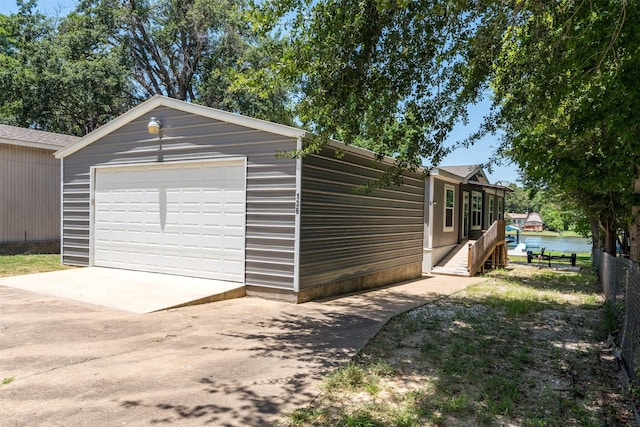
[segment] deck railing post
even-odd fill
[[[507,259],[505,235],[505,220],[496,220],[489,229],[484,231],[480,238],[473,244],[469,243],[468,254],[468,269],[469,275],[473,275],[478,271],[484,271],[484,262],[491,256],[491,267],[495,268],[501,265],[506,268]]]

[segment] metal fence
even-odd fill
[[[619,328],[615,337],[615,344],[631,378],[636,379],[640,374],[640,266],[636,263],[624,258],[612,256],[604,252],[594,251],[593,256],[593,264],[597,268],[600,281],[607,301],[614,312],[617,316]]]

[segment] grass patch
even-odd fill
[[[60,255],[56,254],[47,254],[45,255],[22,255],[0,256],[0,277],[12,276],[36,273],[61,270],[71,268],[61,264]]]
[[[317,408],[310,407],[308,408],[299,408],[295,410],[290,414],[289,418],[291,426],[300,426],[317,425],[322,422],[328,416],[324,410]]]
[[[324,383],[324,387],[328,392],[347,390],[351,392],[359,392],[364,391],[374,396],[379,390],[380,379],[391,375],[392,369],[388,366],[381,363],[375,363],[370,365],[365,368],[361,365],[353,362],[345,365],[337,369],[328,377]]]
[[[613,308],[605,306],[594,274],[588,268],[578,273],[565,273],[518,266],[487,274],[488,280],[446,299],[431,303],[391,319],[355,358],[326,378],[321,395],[308,407],[295,410],[281,425],[330,426],[415,426],[520,425],[524,426],[591,425],[626,425],[628,412],[617,384],[612,383],[617,368],[613,359],[609,365],[602,355],[603,333],[613,327]]]
[[[14,381],[14,378],[12,377],[7,377],[2,380],[2,385],[6,385],[9,384]]]
[[[475,301],[481,302],[493,308],[503,308],[509,316],[520,316],[543,310],[552,307],[556,309],[560,309],[564,307],[564,302],[560,293],[556,291],[548,290],[541,291],[518,283],[511,283],[505,284],[498,282],[493,282],[488,284],[484,283],[469,288],[464,292],[467,296]]]

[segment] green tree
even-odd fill
[[[576,219],[576,215],[575,212],[577,209],[573,203],[564,199],[563,194],[552,193],[549,191],[545,191],[544,197],[539,210],[545,224],[545,227],[553,231],[561,232],[569,230],[573,226]]]
[[[581,207],[594,220],[593,235],[604,232],[604,248],[614,255],[617,225],[630,219],[634,180],[638,177],[636,169],[640,146],[637,142],[638,110],[640,98],[634,76],[640,69],[638,34],[640,23],[640,8],[636,2],[603,1],[597,2],[531,2],[518,13],[519,23],[505,33],[503,49],[494,66],[495,76],[492,81],[500,113],[500,123],[505,131],[505,150],[524,170],[528,180],[562,193]]]
[[[17,125],[30,124],[31,119],[29,111],[30,106],[34,104],[31,100],[34,96],[30,89],[37,78],[36,70],[31,70],[28,65],[34,46],[49,35],[52,30],[52,22],[42,15],[33,13],[32,9],[35,5],[35,0],[25,1],[17,1],[19,12],[8,16],[0,14],[0,90],[3,95],[0,99],[0,120],[5,123]]]
[[[640,214],[640,205],[633,201],[640,193],[637,134],[639,98],[637,80],[640,58],[638,38],[640,3],[619,0],[587,1],[502,0],[455,2],[440,0],[413,2],[405,0],[273,0],[265,2],[257,21],[270,31],[277,19],[288,20],[292,28],[291,50],[283,62],[286,76],[298,79],[301,96],[296,110],[303,124],[321,135],[333,137],[397,157],[397,169],[413,167],[426,161],[437,164],[446,150],[442,144],[455,122],[466,118],[466,107],[489,90],[496,103],[476,133],[462,144],[471,143],[483,134],[501,128],[506,136],[499,153],[510,157],[521,167],[530,183],[563,194],[565,200],[573,200],[592,220],[594,236],[604,229],[606,250],[615,253],[615,226],[633,218],[640,259]]]
[[[3,96],[0,100],[0,122],[68,134],[84,135],[126,111],[151,95],[162,94],[285,124],[293,123],[289,104],[290,92],[287,81],[276,77],[269,64],[281,56],[281,43],[269,36],[258,36],[243,19],[247,9],[244,3],[235,1],[173,0],[85,0],[80,3],[77,10],[62,18],[54,19],[35,12],[36,0],[18,0],[19,12],[8,16],[0,15],[0,90]]]
[[[546,189],[526,189],[515,184],[508,185],[513,190],[506,195],[505,206],[508,212],[521,213],[538,212],[541,216],[547,228],[560,232],[570,230],[575,224],[579,215],[577,204],[572,200],[567,200],[563,192],[556,192]]]
[[[18,13],[7,16],[0,15],[0,31],[3,35],[0,76],[0,86],[3,96],[0,100],[0,120],[8,124],[76,135],[84,135],[130,108],[133,101],[126,96],[128,92],[127,72],[119,52],[107,47],[103,28],[89,22],[83,17],[72,13],[58,22],[34,11],[35,0],[18,3],[21,7]]]
[[[526,213],[531,211],[529,207],[530,203],[528,192],[523,188],[514,183],[513,183],[508,186],[513,191],[506,194],[505,203],[505,211],[512,213]]]
[[[485,8],[471,2],[388,0],[275,0],[263,2],[257,20],[264,32],[270,32],[279,24],[289,29],[290,45],[280,67],[282,75],[297,82],[300,95],[294,111],[302,124],[321,137],[307,145],[307,151],[314,151],[329,137],[371,149],[382,155],[394,155],[397,164],[393,172],[422,165],[426,161],[436,166],[448,151],[444,143],[456,122],[467,119],[467,105],[480,99],[486,86],[486,79],[474,78],[478,85],[464,85],[465,78],[483,75],[490,71],[490,63],[485,59],[497,54],[501,30],[506,24],[506,17],[500,5]],[[481,40],[482,46],[474,45],[473,40]],[[473,38],[483,32],[483,37]]]
[[[135,85],[135,95],[142,100],[158,94],[288,124],[292,123],[292,115],[289,109],[289,90],[286,80],[274,78],[269,72],[271,62],[280,56],[280,45],[274,38],[267,35],[259,36],[248,23],[246,16],[248,9],[245,1],[225,0],[83,0],[77,11],[98,24],[107,26],[109,42],[114,50],[122,49],[128,60],[127,65]]]

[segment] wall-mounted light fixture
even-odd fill
[[[155,117],[151,117],[148,123],[148,132],[153,135],[156,135],[160,133],[161,126],[161,122]]]

